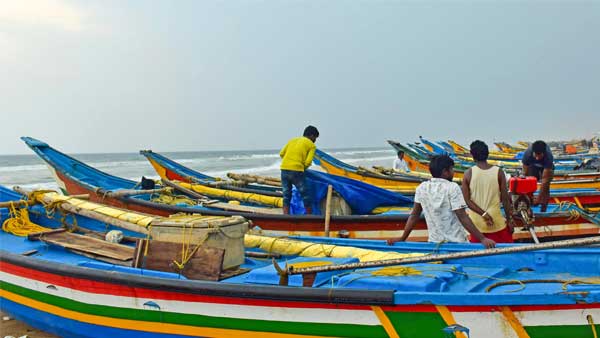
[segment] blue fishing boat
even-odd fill
[[[398,243],[391,247],[380,241],[308,237],[278,238],[248,234],[243,239],[246,250],[235,274],[223,275],[217,280],[198,278],[187,270],[152,269],[135,258],[145,253],[134,248],[143,243],[156,243],[154,228],[166,223],[165,218],[119,210],[118,222],[107,217],[102,221],[78,213],[110,215],[115,208],[48,192],[32,194],[27,198],[0,186],[0,202],[13,201],[0,208],[0,218],[5,225],[0,233],[0,310],[39,329],[65,337],[195,337],[199,336],[274,337],[486,337],[497,338],[520,337],[594,337],[600,327],[596,324],[600,317],[599,248],[570,248],[517,252],[536,248],[529,245],[506,245],[489,252],[474,244]],[[119,229],[136,241],[128,244],[108,242],[110,233]],[[565,246],[598,243],[598,237],[560,242]],[[181,237],[172,243],[178,250],[192,250]],[[142,261],[148,263],[155,258],[151,249]],[[107,223],[139,225],[125,229]],[[58,240],[67,234],[69,241]],[[46,202],[33,205],[33,200]]]

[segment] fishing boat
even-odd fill
[[[178,213],[200,213],[204,215],[225,216],[240,215],[252,221],[254,225],[266,230],[274,231],[282,235],[320,235],[324,234],[325,215],[288,215],[268,213],[265,208],[245,208],[246,212],[234,205],[230,207],[237,210],[226,210],[211,208],[211,203],[200,205],[176,205],[161,203],[153,200],[149,194],[130,194],[125,196],[114,193],[121,190],[131,191],[140,188],[140,183],[108,174],[92,167],[51,147],[42,141],[27,137],[22,137],[23,141],[39,156],[46,162],[61,191],[66,194],[89,194],[91,201],[104,203],[121,208],[152,214],[166,216]],[[329,220],[329,230],[333,236],[347,236],[353,238],[388,238],[394,236],[404,225],[408,217],[408,210],[388,214],[339,216],[333,214]],[[423,231],[427,228],[423,219],[416,227]],[[403,198],[409,204],[412,200],[396,194],[391,197],[395,199]],[[563,217],[571,217],[564,213]]]
[[[146,219],[149,224],[161,222],[160,218],[102,206],[86,210],[85,200],[65,196],[60,204],[31,205],[32,200],[58,198],[58,194],[43,192],[24,200],[22,196],[0,186],[0,201],[13,201],[0,208],[0,219],[11,224],[5,227],[24,237],[5,231],[0,232],[0,310],[37,328],[64,337],[257,337],[441,337],[445,336],[502,338],[517,337],[593,337],[599,328],[600,308],[599,267],[600,249],[588,247],[571,248],[600,242],[598,237],[534,245],[503,246],[487,251],[474,244],[397,243],[391,247],[381,241],[307,237],[289,239],[252,235],[244,236],[245,256],[234,274],[219,274],[217,279],[161,265],[151,267],[147,264],[170,256],[150,249],[143,260],[136,259],[142,242],[152,248],[166,243],[142,233],[135,234],[135,227],[125,231],[138,239],[127,244],[110,242],[89,235],[98,233],[106,238],[120,227],[105,223],[130,223],[108,215],[103,221],[76,213],[62,213],[68,209],[82,214],[83,210],[127,215],[128,220]],[[58,240],[63,235],[86,243],[95,243],[94,248],[83,251],[71,242]],[[193,259],[187,263],[198,269],[207,269],[216,265]],[[197,252],[223,252],[213,247],[202,245]],[[171,247],[181,248],[182,243],[173,242]],[[106,255],[114,255],[113,262],[107,260]],[[64,232],[65,226],[74,232]]]
[[[281,197],[282,195],[280,187],[271,186],[271,185],[247,183],[242,181],[237,181],[223,180],[220,178],[211,176],[192,169],[182,165],[171,159],[161,154],[148,150],[141,150],[140,154],[144,156],[150,163],[158,175],[163,179],[180,182],[201,184],[212,188],[216,187],[222,189],[247,193],[253,193],[271,196]]]
[[[413,195],[416,188],[420,183],[429,178],[425,175],[421,174],[415,175],[400,173],[391,175],[382,173],[375,170],[369,170],[362,168],[355,167],[337,159],[321,150],[317,149],[314,162],[330,174],[347,177],[374,185],[388,190],[401,192],[408,195]],[[580,176],[564,176],[559,173],[556,180],[552,182],[550,188],[553,190],[561,190],[570,189],[575,192],[578,189],[600,189],[600,176],[597,172],[592,174],[587,179],[584,173]],[[460,183],[461,179],[461,175],[456,175],[453,181]]]
[[[457,147],[457,143],[453,145],[444,141],[434,142],[420,137],[420,140],[424,147],[432,154],[447,154],[459,160],[467,163],[472,161],[471,155],[469,151],[464,151],[467,149],[461,146]],[[571,170],[580,165],[584,160],[597,157],[597,154],[588,154],[587,152],[583,152],[575,154],[563,154],[553,151],[555,170],[560,171],[566,171]],[[488,159],[488,162],[495,165],[501,165],[504,167],[520,167],[523,153],[514,154],[510,153],[501,153],[490,151]],[[459,152],[455,150],[459,148]]]
[[[134,191],[140,188],[138,183],[133,181],[111,175],[94,168],[53,148],[41,141],[24,137],[25,143],[46,162],[59,187],[64,193],[73,195],[88,194],[91,201],[104,203],[121,208],[157,215],[166,216],[178,213],[200,213],[204,215],[223,216],[240,215],[252,221],[253,225],[280,235],[303,235],[322,236],[326,231],[325,227],[326,219],[325,215],[292,215],[270,214],[253,210],[246,211],[220,210],[201,205],[185,206],[160,203],[152,200],[150,195]],[[401,210],[375,215],[330,216],[329,229],[331,236],[340,236],[354,238],[367,238],[376,239],[397,237],[404,226],[408,217],[408,211]],[[575,236],[590,236],[598,233],[598,226],[585,219],[585,213],[579,211],[573,206],[550,205],[546,213],[535,209],[536,226],[539,226],[538,237],[548,239]],[[426,224],[423,217],[416,225],[410,237],[411,241],[426,241],[428,237]],[[513,236],[517,240],[531,240],[529,231],[518,227]],[[118,191],[126,191],[126,195],[119,194]]]
[[[375,171],[357,167],[346,163],[328,154],[322,150],[316,149],[313,162],[328,173],[339,176],[346,177],[371,184],[391,191],[395,191],[407,194],[413,194],[417,186],[426,179],[419,177],[415,177],[407,175],[393,175],[395,176],[381,174]]]

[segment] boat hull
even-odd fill
[[[297,337],[442,337],[446,328],[456,323],[468,329],[471,337],[592,337],[592,327],[587,318],[600,318],[600,304],[530,305],[390,305],[392,292],[361,290],[359,297],[350,290],[328,300],[326,290],[302,288],[268,296],[269,288],[250,286],[245,290],[235,290],[232,286],[182,281],[169,281],[116,273],[100,275],[101,271],[52,263],[27,264],[27,258],[3,254],[0,264],[2,310],[38,328],[65,337],[151,337],[196,337],[200,336],[221,337]]]

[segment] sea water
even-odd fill
[[[225,178],[228,172],[240,173],[278,177],[280,161],[279,150],[247,150],[245,151],[212,151],[190,152],[165,152],[161,154],[185,166],[208,175]],[[9,187],[17,185],[27,188],[52,189],[58,188],[44,161],[37,156],[33,155],[0,155],[0,184]],[[107,153],[103,154],[68,154],[95,168],[113,175],[137,181],[143,176],[150,178],[158,178],[152,167],[145,157],[137,153]],[[370,167],[375,165],[380,166],[391,167],[396,155],[395,149],[389,148],[366,148],[322,149],[329,154],[346,163],[357,166]],[[314,165],[310,169],[320,170],[318,166]]]

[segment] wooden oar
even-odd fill
[[[329,238],[330,234],[330,227],[331,209],[332,187],[332,185],[328,185],[326,199],[326,208],[325,219],[324,236]]]
[[[495,255],[552,249],[600,244],[600,236],[567,240],[520,246],[509,247],[503,248],[496,248],[445,254],[438,254],[414,257],[374,261],[335,265],[330,265],[301,268],[295,268],[291,265],[285,268],[284,273],[288,275],[305,274],[315,274],[319,272],[347,270],[362,268],[378,267],[429,262],[463,258],[470,258]]]

